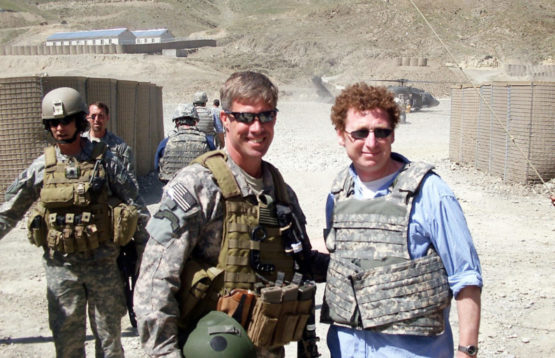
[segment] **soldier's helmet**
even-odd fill
[[[196,92],[193,96],[193,103],[196,104],[206,104],[208,100],[208,97],[206,93],[207,92]]]
[[[222,312],[216,311],[212,311],[200,319],[195,328],[188,337],[183,349],[183,354],[185,358],[201,357],[226,358],[233,358],[240,357],[251,358],[256,358],[256,351],[254,345],[241,325],[235,319]]]
[[[85,118],[88,112],[88,108],[81,94],[75,89],[68,87],[60,87],[48,92],[44,97],[42,101],[42,120],[46,130],[49,130],[48,121],[52,119],[57,119],[74,116],[76,120],[77,128],[80,132],[85,130],[88,124]]]
[[[175,123],[179,120],[191,119],[195,122],[199,120],[199,117],[197,112],[193,104],[187,103],[181,103],[177,105],[177,106],[174,113],[173,120]]]

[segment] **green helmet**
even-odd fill
[[[43,121],[46,120],[58,118],[63,118],[78,113],[88,113],[88,108],[80,93],[75,89],[68,87],[61,87],[48,92],[44,97],[42,101],[42,117]]]
[[[224,313],[219,311],[212,311],[200,319],[195,328],[188,337],[183,349],[183,354],[185,358],[207,357],[214,358],[234,358],[239,357],[252,358],[256,358],[256,351],[254,345],[247,335],[243,327],[236,320]]]
[[[198,121],[199,119],[198,114],[193,104],[187,103],[180,103],[176,108],[173,119],[175,121],[179,119],[186,118],[192,118]]]
[[[208,100],[208,98],[206,92],[202,92],[196,92],[193,97],[193,103],[196,104],[206,104]]]

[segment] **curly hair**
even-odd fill
[[[336,130],[344,131],[345,127],[345,122],[348,110],[353,109],[360,112],[379,108],[385,111],[388,115],[389,121],[392,129],[394,130],[399,121],[400,111],[398,106],[394,100],[394,95],[384,87],[374,87],[362,82],[350,85],[346,88],[337,96],[334,104],[331,110],[331,120]]]

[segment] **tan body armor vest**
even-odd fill
[[[330,252],[330,258],[322,317],[322,321],[350,326],[356,328],[371,329],[390,334],[436,335],[444,331],[443,309],[448,306],[451,296],[446,273],[440,258],[434,251],[422,258],[411,260],[407,244],[409,220],[413,199],[424,177],[433,167],[421,163],[406,163],[392,185],[390,194],[370,200],[360,200],[350,196],[353,184],[352,178],[347,169],[338,176],[337,185],[333,191],[335,202],[332,227],[325,240]]]
[[[272,348],[281,346],[300,339],[314,303],[314,295],[302,296],[298,283],[281,286],[278,281],[293,282],[295,263],[293,257],[286,255],[275,208],[270,198],[258,199],[253,196],[243,197],[234,175],[226,162],[226,154],[222,151],[212,151],[195,159],[194,163],[198,163],[210,169],[224,198],[225,208],[222,243],[217,266],[212,266],[195,259],[188,260],[181,278],[182,286],[180,292],[180,327],[186,330],[191,328],[191,324],[211,310],[222,310],[240,321],[248,331],[248,335],[257,347]],[[264,163],[272,174],[277,203],[290,205],[286,186],[279,172],[270,164]],[[284,275],[278,278],[278,272]],[[302,286],[303,290],[309,286]]]
[[[66,162],[57,162],[55,147],[46,147],[45,152],[45,168],[43,186],[40,193],[40,201],[32,208],[29,220],[30,240],[36,245],[45,247],[66,254],[78,252],[88,252],[98,248],[99,244],[110,239],[110,228],[111,224],[108,203],[108,189],[106,181],[106,173],[101,161],[106,147],[103,143],[95,144],[91,161],[79,162],[73,158]]]

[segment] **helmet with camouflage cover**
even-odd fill
[[[187,124],[193,125],[200,120],[197,112],[193,104],[187,103],[179,103],[176,108],[173,117],[173,121],[177,123],[181,122],[185,122]]]
[[[183,354],[185,358],[197,357],[226,358],[233,358],[237,357],[256,358],[256,351],[254,345],[241,325],[235,319],[222,312],[216,311],[212,311],[200,319],[195,328],[188,337],[183,349]]]
[[[200,91],[201,92],[196,92],[193,97],[193,103],[196,104],[200,104],[204,105],[207,103],[208,99],[206,92]]]
[[[87,105],[79,92],[73,88],[67,87],[61,87],[50,91],[44,97],[42,101],[42,120],[46,130],[49,131],[48,121],[54,119],[59,119],[71,116],[75,117],[77,128],[79,132],[86,130],[88,124],[85,118],[88,111]]]

